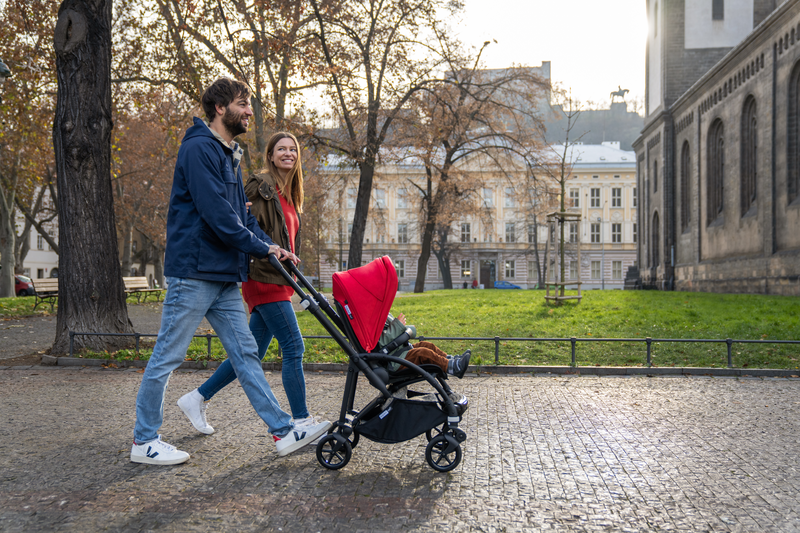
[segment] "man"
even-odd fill
[[[299,260],[294,254],[278,247],[259,227],[255,218],[248,212],[240,165],[242,151],[232,139],[246,131],[252,113],[249,88],[243,83],[222,77],[205,90],[201,100],[208,122],[195,118],[193,126],[187,130],[178,154],[168,212],[165,269],[168,285],[157,342],[144,374],[137,398],[137,414],[131,458],[132,462],[162,465],[180,464],[189,459],[189,454],[163,442],[157,432],[163,421],[163,403],[169,376],[181,363],[198,325],[205,316],[219,336],[247,397],[274,437],[278,455],[283,456],[310,443],[329,429],[331,424],[324,422],[302,430],[294,430],[291,416],[280,408],[263,373],[256,343],[249,329],[237,282],[246,281],[251,256],[262,258],[273,252],[281,259]]]

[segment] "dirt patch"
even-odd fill
[[[41,354],[32,354],[30,355],[13,358],[0,360],[0,366],[24,366],[39,365],[41,364],[42,356]]]

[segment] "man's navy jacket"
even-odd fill
[[[249,269],[250,255],[259,258],[267,257],[272,240],[259,227],[256,220],[247,209],[240,165],[236,164],[232,149],[222,144],[202,120],[195,118],[193,126],[188,129],[179,150],[172,187],[167,222],[167,238],[164,274],[171,277],[237,282],[246,281]]]

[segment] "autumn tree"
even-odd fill
[[[118,254],[111,179],[112,102],[111,97],[111,50],[112,0],[65,0],[60,6],[54,36],[58,82],[58,94],[53,130],[53,138],[59,196],[59,307],[53,353],[65,353],[70,347],[69,331],[86,332],[132,333],[133,329],[128,318]],[[106,349],[126,343],[115,337],[88,336],[74,338],[78,348]]]
[[[117,61],[114,80],[122,82],[145,82],[154,85],[170,85],[197,103],[205,87],[218,76],[225,75],[246,82],[252,90],[253,128],[239,140],[245,152],[245,164],[251,171],[263,167],[263,154],[269,135],[278,129],[289,129],[298,135],[305,129],[301,119],[290,108],[292,98],[324,81],[317,74],[321,71],[320,56],[314,36],[315,20],[305,0],[200,0],[193,2],[174,0],[119,0],[130,6],[119,24],[129,29],[120,39],[127,41],[124,47],[129,55],[127,61]],[[326,10],[331,0],[324,0],[321,9]],[[156,41],[161,46],[147,46]],[[296,98],[298,109],[302,100]]]
[[[321,0],[309,0],[317,22],[317,37],[328,74],[327,90],[333,102],[333,117],[337,127],[317,133],[321,142],[349,158],[359,167],[359,182],[348,255],[348,265],[360,265],[374,177],[379,151],[389,136],[395,119],[404,111],[410,98],[423,87],[440,79],[446,64],[444,58],[449,48],[445,31],[440,28],[442,19],[460,8],[460,3],[442,0],[346,0],[338,3],[335,8],[326,9]]]
[[[3,24],[0,30],[0,47],[3,51],[3,59],[10,65],[14,77],[4,84],[0,114],[0,215],[0,297],[14,296],[14,269],[21,268],[20,253],[25,251],[25,244],[36,216],[37,196],[47,184],[48,176],[52,174],[51,119],[55,102],[54,60],[49,41],[56,14],[54,4],[41,0],[9,0],[5,3]],[[23,226],[21,235],[17,235],[16,223],[19,209],[27,206],[31,219]]]
[[[411,99],[413,112],[397,121],[407,127],[400,128],[392,141],[408,147],[407,152],[422,163],[425,173],[424,182],[409,181],[421,194],[421,248],[414,291],[423,292],[429,258],[432,252],[436,255],[446,288],[452,288],[449,259],[457,245],[449,237],[454,223],[471,213],[480,214],[480,190],[484,187],[483,178],[489,176],[505,179],[514,187],[518,175],[525,172],[538,156],[541,147],[538,132],[542,127],[538,114],[549,86],[530,69],[521,67],[489,71],[479,69],[480,52],[474,59],[454,60],[455,52],[451,51],[448,55],[450,69],[445,80],[425,86]],[[476,167],[490,172],[476,171]],[[473,64],[465,68],[468,61]]]

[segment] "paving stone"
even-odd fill
[[[488,376],[467,378],[453,384],[472,401],[461,426],[468,434],[461,466],[446,474],[435,473],[424,460],[425,436],[390,446],[361,439],[348,465],[335,472],[319,466],[312,447],[278,459],[271,439],[238,385],[229,386],[212,400],[208,415],[217,432],[209,437],[196,433],[174,403],[210,375],[208,370],[176,370],[166,393],[164,439],[193,455],[188,463],[167,468],[129,463],[136,394],[142,376],[132,369],[37,367],[6,368],[0,374],[0,531],[371,531],[675,531],[800,531],[800,472],[796,466],[800,443],[800,380],[748,378],[533,376]],[[340,374],[307,374],[308,402],[313,414],[333,420],[338,414],[345,377]],[[278,373],[266,373],[280,402],[286,404]],[[374,393],[364,382],[359,389],[356,405],[363,405]]]

